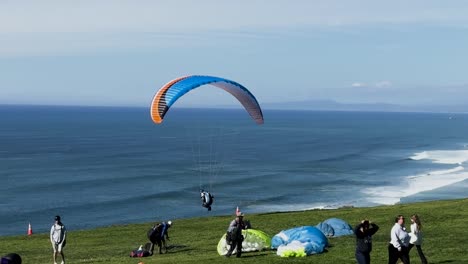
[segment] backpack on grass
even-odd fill
[[[146,257],[150,256],[150,252],[149,251],[151,245],[150,243],[146,243],[144,247],[140,246],[139,248],[132,251],[131,250],[130,257],[135,257],[133,258],[140,257]]]

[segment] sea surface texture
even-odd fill
[[[256,125],[244,109],[183,109],[175,107],[168,112],[163,123],[158,125],[152,122],[147,108],[19,106],[0,106],[0,235],[26,234],[30,222],[34,232],[48,232],[55,215],[60,215],[69,230],[85,229],[116,224],[169,220],[176,221],[181,218],[233,214],[237,206],[247,215],[253,213],[353,206],[373,206],[383,204],[468,197],[468,114],[345,112],[291,111],[264,110],[265,125]],[[210,191],[214,196],[213,210],[209,212],[201,206],[199,189]]]

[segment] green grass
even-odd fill
[[[354,257],[355,241],[353,236],[329,239],[331,245],[325,253],[301,258],[280,258],[275,251],[244,253],[240,259],[232,258],[227,259],[217,254],[216,247],[220,237],[224,234],[232,216],[209,217],[175,220],[173,226],[169,231],[171,239],[168,243],[170,249],[168,253],[140,259],[129,257],[129,253],[138,246],[147,242],[146,231],[151,227],[151,223],[113,226],[89,230],[69,231],[65,251],[67,263],[103,263],[122,264],[143,262],[147,264],[160,263],[349,263],[355,263]],[[422,247],[430,263],[468,263],[468,199],[441,201],[363,208],[346,208],[334,210],[314,210],[297,212],[258,214],[246,215],[246,219],[251,221],[253,228],[261,230],[272,236],[284,229],[306,225],[314,225],[328,218],[335,217],[343,219],[354,225],[365,217],[379,225],[380,229],[374,236],[373,242],[372,263],[387,263],[387,248],[390,230],[394,223],[394,217],[399,214],[407,216],[416,213],[420,215],[424,228],[424,241]],[[0,254],[15,252],[21,255],[25,264],[52,263],[52,250],[47,234],[35,234],[31,237],[23,236],[0,237]],[[421,263],[414,248],[411,253],[412,263]]]

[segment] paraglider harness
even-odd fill
[[[212,206],[214,196],[210,193],[203,190],[199,191],[201,192],[202,206],[208,209],[208,211],[211,211],[211,204]]]
[[[141,246],[137,249],[131,251],[130,256],[131,257],[135,257],[133,258],[140,257],[147,257],[151,255],[149,251],[151,244],[152,243],[146,243],[144,247]]]
[[[242,230],[251,228],[250,221],[246,220],[242,220],[242,223],[237,223],[237,227],[236,225],[231,231],[227,231],[226,236],[226,241],[228,245],[230,245],[234,242],[240,240],[241,242],[245,240],[246,237],[243,236],[242,234]],[[246,236],[247,236],[248,233],[246,231]]]
[[[229,230],[226,234],[226,241],[228,245],[230,245],[234,242],[240,240],[240,241],[244,241],[244,237],[242,234],[242,228],[240,227],[235,227],[230,233]]]

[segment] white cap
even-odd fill
[[[172,221],[168,221],[167,223],[168,225],[172,225]]]

